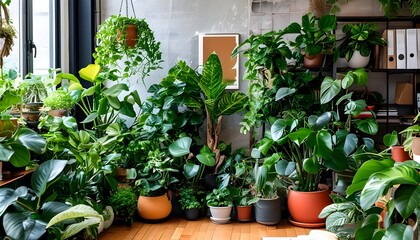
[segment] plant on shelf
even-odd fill
[[[352,184],[347,190],[347,194],[350,195],[360,191],[360,205],[362,210],[366,211],[376,203],[383,202],[383,206],[385,213],[383,221],[383,228],[379,228],[378,221],[380,221],[380,215],[376,212],[372,212],[359,223],[355,231],[355,236],[365,239],[414,239],[413,236],[417,234],[417,230],[418,211],[420,200],[418,194],[419,190],[420,176],[419,172],[420,166],[416,161],[407,161],[403,163],[396,163],[390,159],[385,159],[381,161],[371,160],[364,163],[356,173]],[[392,198],[390,198],[389,191],[392,191]]]
[[[49,95],[49,96],[44,99],[44,106],[48,108],[51,113],[55,110],[59,112],[58,115],[54,115],[57,116],[63,116],[68,114],[67,112],[72,109],[75,105],[76,104],[74,100],[69,93],[62,89],[58,89],[54,91]]]
[[[115,211],[117,221],[118,220],[120,220],[130,226],[133,222],[133,217],[137,209],[137,200],[136,196],[131,189],[132,188],[118,188],[116,192],[112,193],[110,197],[108,197],[108,203],[112,206]]]
[[[104,72],[107,72],[111,76],[118,78],[125,79],[131,76],[136,76],[137,80],[144,81],[144,78],[153,70],[158,69],[161,61],[160,43],[155,40],[153,33],[145,19],[138,19],[134,17],[128,17],[120,15],[113,15],[104,21],[99,27],[96,37],[98,42],[94,54],[95,62],[101,66]],[[126,45],[129,36],[126,32],[127,28],[134,28],[135,32],[131,38],[136,41],[134,46]]]
[[[340,56],[345,58],[349,62],[349,66],[353,68],[357,68],[364,67],[369,63],[370,57],[372,51],[375,46],[386,46],[387,43],[385,39],[381,37],[378,31],[376,24],[372,23],[358,23],[354,24],[348,24],[344,25],[342,30],[345,35],[344,40],[340,46],[339,45]]]
[[[317,68],[321,67],[324,61],[324,54],[334,54],[334,59],[338,59],[338,52],[336,48],[336,38],[334,32],[337,25],[337,21],[335,15],[325,15],[317,19],[310,12],[302,17],[302,23],[301,25],[295,22],[290,24],[283,32],[298,34],[295,41],[290,42],[290,45],[295,48],[294,56],[299,62],[303,62],[305,67],[310,68]],[[302,60],[302,55],[304,59]]]

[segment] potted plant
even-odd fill
[[[112,76],[124,79],[136,75],[137,79],[143,81],[150,71],[157,69],[162,61],[161,59],[160,44],[154,37],[153,32],[149,27],[145,19],[138,19],[134,17],[128,17],[120,15],[112,15],[101,24],[96,34],[97,46],[93,55],[96,63],[100,65],[104,72],[110,72]],[[116,64],[124,58],[124,66],[121,71]],[[126,33],[128,28],[136,31],[134,35]]]
[[[179,181],[172,173],[178,172],[179,167],[172,157],[171,157],[165,152],[159,149],[159,144],[157,139],[144,148],[149,150],[148,151],[147,157],[142,160],[137,166],[138,173],[137,174],[138,178],[135,183],[135,186],[139,189],[138,208],[138,212],[141,218],[153,221],[165,219],[170,215],[172,209],[171,200],[171,196],[167,194],[169,185]]]
[[[334,32],[337,25],[337,21],[335,15],[326,15],[322,16],[318,19],[311,13],[302,16],[302,23],[301,25],[295,22],[290,24],[284,31],[287,33],[299,34],[294,41],[289,44],[296,49],[294,56],[301,63],[303,54],[303,63],[304,67],[312,69],[317,69],[323,66],[325,54],[334,54],[334,59],[337,59],[336,40]]]
[[[44,106],[49,109],[49,114],[56,117],[61,117],[66,116],[68,115],[68,111],[72,109],[75,105],[76,104],[74,99],[72,98],[68,92],[62,89],[58,89],[54,91],[49,95],[49,96],[44,99]]]
[[[43,106],[43,100],[48,96],[48,92],[46,87],[44,83],[41,79],[41,76],[37,76],[32,74],[28,74],[22,82],[19,87],[24,93],[22,103],[23,103],[22,108],[22,115],[24,119],[28,122],[38,122],[40,114],[40,110]]]
[[[344,25],[342,30],[345,35],[343,43],[339,46],[340,56],[345,58],[348,62],[348,66],[352,68],[358,68],[365,67],[369,63],[372,50],[374,46],[386,46],[387,43],[385,39],[381,37],[377,30],[377,26],[373,23],[358,23],[354,24],[348,24]]]
[[[137,209],[137,200],[136,196],[132,190],[131,188],[118,188],[116,192],[112,194],[111,195],[108,199],[108,203],[111,205],[115,212],[116,216],[116,220],[124,223],[128,226],[131,226],[133,222],[133,217]]]
[[[202,205],[197,195],[196,189],[192,187],[184,187],[180,189],[179,194],[179,202],[181,206],[182,210],[184,210],[186,220],[191,220],[193,221],[198,219],[200,215],[200,212]]]
[[[222,223],[227,223],[230,221],[231,217],[230,217],[232,209],[233,203],[231,194],[228,188],[219,188],[221,189],[216,188],[207,194],[205,199],[208,207],[209,207],[211,215],[210,219],[214,222],[217,223],[224,224]]]

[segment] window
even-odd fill
[[[30,72],[36,74],[47,74],[49,68],[56,68],[60,67],[59,60],[59,18],[60,0],[24,0],[22,1],[12,1],[9,7],[11,18],[15,27],[18,32],[18,39],[16,39],[11,55],[5,59],[4,67],[17,69],[23,76]]]

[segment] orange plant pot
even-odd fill
[[[291,217],[290,222],[295,225],[303,227],[321,227],[325,225],[325,219],[318,218],[318,216],[324,207],[325,207],[332,203],[332,201],[329,195],[330,192],[327,185],[322,185],[321,190],[313,192],[304,192],[294,191],[293,189],[289,189],[288,198],[288,207]]]
[[[168,217],[172,210],[172,206],[167,194],[165,193],[164,195],[153,197],[140,196],[138,199],[138,212],[141,218],[148,220],[160,220],[165,218]]]
[[[404,150],[404,146],[392,146],[391,149],[392,159],[397,162],[403,162],[407,160],[409,160],[412,158],[408,155],[410,154]]]
[[[237,217],[238,221],[248,221],[252,220],[252,205],[247,205],[249,206],[236,206],[237,213]]]

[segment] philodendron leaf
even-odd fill
[[[290,162],[286,160],[279,160],[275,165],[276,172],[281,176],[288,176],[294,172],[296,164],[294,162]]]
[[[46,140],[34,131],[32,129],[21,127],[23,128],[19,128],[19,129],[16,135],[15,135],[20,142],[29,150],[34,152],[38,154],[42,154],[46,149]]]
[[[288,124],[287,120],[283,119],[277,119],[273,124],[271,127],[271,134],[273,141],[276,141],[282,137],[285,130],[288,125]]]
[[[61,83],[62,79],[66,79],[70,81],[70,82],[79,83],[81,82],[72,74],[68,73],[60,73],[59,75],[58,73],[53,83],[56,86]]]
[[[40,239],[45,232],[46,232],[45,223],[36,219],[32,218],[28,212],[14,212],[12,213],[6,213],[3,218],[3,226],[7,236],[12,239],[27,240],[36,239]]]
[[[30,162],[30,154],[27,148],[21,144],[15,143],[11,143],[10,146],[14,153],[13,154],[10,158],[9,160],[12,165],[16,167],[23,167],[27,166]]]
[[[87,205],[81,204],[74,206],[56,215],[49,221],[46,227],[48,228],[60,222],[62,222],[66,220],[72,220],[78,218],[98,218],[99,220],[103,220],[103,218],[101,214],[100,214],[91,207]]]
[[[169,147],[169,151],[171,155],[175,157],[179,157],[184,156],[190,153],[190,148],[192,141],[193,140],[189,137],[185,137],[181,138],[172,143]]]
[[[412,227],[408,225],[400,223],[399,223],[391,225],[388,229],[387,227],[385,234],[382,239],[385,240],[397,240],[395,239],[404,240],[412,240],[414,236],[414,232]]]
[[[400,185],[395,192],[394,197],[395,206],[397,210],[405,220],[406,219],[415,211],[415,209],[419,206],[420,202],[420,186],[416,185]]]
[[[308,124],[316,131],[321,129],[327,125],[330,121],[332,116],[331,112],[325,112],[319,116],[313,115],[309,116],[308,120]]]
[[[303,168],[307,173],[314,174],[318,173],[320,170],[321,166],[317,159],[317,157],[313,156],[312,157],[304,159],[303,164]]]
[[[339,80],[335,80],[332,78],[328,76],[326,77],[325,77],[321,85],[320,95],[321,95],[320,103],[323,104],[330,102],[334,97],[338,95],[341,90],[341,81]]]
[[[279,89],[276,94],[275,99],[277,101],[278,101],[284,98],[285,97],[295,93],[296,91],[297,90],[293,88],[283,87]]]
[[[120,84],[116,84],[112,86],[104,91],[103,92],[105,96],[110,96],[116,98],[119,96],[122,91],[129,91],[127,84],[121,83]]]
[[[32,176],[31,181],[32,188],[35,193],[40,198],[45,191],[49,183],[59,176],[64,169],[67,164],[68,160],[48,160],[40,165],[35,171]]]
[[[81,222],[75,223],[72,224],[67,227],[62,234],[61,239],[68,239],[82,230],[90,226],[97,224],[98,224],[102,221],[98,218],[87,218]]]
[[[83,67],[80,71],[79,69],[79,74],[81,78],[86,80],[90,82],[94,82],[99,73],[101,69],[100,65],[96,64],[89,64],[89,65],[84,68]]]
[[[194,177],[198,174],[200,167],[199,165],[192,163],[186,163],[183,168],[184,168],[184,176],[188,179],[190,179]]]
[[[364,133],[372,135],[374,135],[378,132],[379,128],[378,124],[375,119],[371,118],[366,118],[368,119],[363,119],[355,121],[356,128],[363,132]]]
[[[388,147],[393,146],[398,144],[398,132],[394,130],[393,132],[386,134],[383,136],[383,141],[384,145]]]
[[[28,191],[28,188],[25,186],[21,186],[16,189],[16,190],[8,188],[0,188],[0,203],[1,201],[0,208],[0,216],[2,216],[7,208],[16,201],[19,197],[21,198],[27,195]]]

